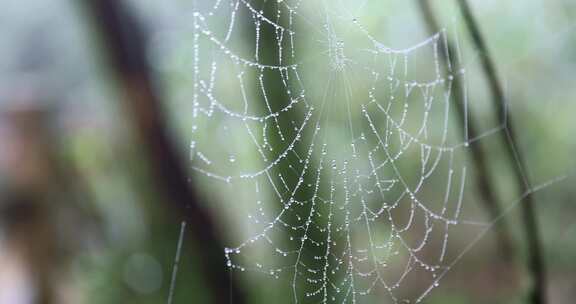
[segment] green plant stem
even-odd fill
[[[465,92],[460,71],[462,67],[455,48],[450,40],[446,38],[447,44],[446,46],[447,52],[439,52],[440,57],[446,67],[449,62],[452,66],[452,72],[445,69],[445,75],[454,77],[452,81],[447,83],[451,88],[451,98],[453,99],[458,117],[458,121],[462,123],[462,130],[468,129],[467,138],[476,138],[478,134],[473,118],[466,119],[465,103]],[[490,177],[489,170],[486,159],[486,155],[478,142],[474,142],[469,145],[472,159],[476,169],[474,179],[484,207],[492,218],[498,217],[502,212],[493,186],[490,182]],[[510,231],[505,221],[498,221],[496,224],[496,236],[501,255],[503,260],[509,262],[514,258],[514,247]],[[429,32],[434,33],[438,33],[440,29],[429,0],[417,0],[421,12]]]
[[[499,121],[503,122],[505,131],[502,136],[502,140],[505,144],[507,154],[511,160],[515,161],[514,172],[518,190],[522,193],[529,193],[530,189],[530,185],[527,177],[524,172],[525,164],[521,151],[516,148],[516,135],[510,115],[507,110],[507,105],[503,90],[499,80],[495,66],[492,60],[485,42],[467,0],[458,0],[458,5],[460,9],[467,28],[471,36],[473,44],[479,52],[480,58],[480,63],[488,83],[492,96],[492,100],[497,111]],[[527,241],[528,257],[528,265],[533,281],[533,287],[530,293],[530,302],[534,304],[541,304],[546,303],[546,272],[538,225],[535,213],[534,200],[532,195],[527,195],[521,205],[522,218]]]

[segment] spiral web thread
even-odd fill
[[[451,127],[451,84],[455,76],[465,80],[466,69],[455,70],[455,65],[441,66],[440,52],[447,52],[448,33],[445,29],[407,48],[397,49],[386,46],[363,27],[361,19],[340,15],[367,44],[355,49],[371,61],[366,62],[348,55],[354,49],[341,38],[328,9],[321,12],[322,22],[313,22],[301,12],[302,1],[277,1],[275,15],[266,15],[261,7],[247,0],[217,0],[207,5],[198,5],[192,15],[193,138],[191,144],[192,166],[199,178],[249,191],[256,200],[248,202],[240,200],[231,203],[246,204],[248,224],[253,232],[247,239],[231,246],[224,251],[231,272],[253,272],[287,283],[294,303],[368,303],[371,296],[386,297],[393,303],[420,302],[439,284],[440,280],[451,268],[493,225],[524,197],[561,179],[534,187],[506,209],[501,217],[482,221],[462,217],[467,189],[467,168],[461,159],[470,144],[506,130],[504,122],[474,138],[468,138],[466,130],[462,131],[464,139],[454,143]],[[298,57],[296,20],[320,35],[325,67],[329,72],[321,94],[312,94],[304,75],[308,64],[316,58],[302,60]],[[231,42],[236,35],[241,35],[239,15],[247,15],[252,22],[255,40],[251,57],[239,53]],[[330,101],[343,99],[347,134],[337,143],[330,139]],[[210,136],[215,124],[224,138],[243,138],[242,146],[249,146],[259,159],[257,164],[244,165],[242,156],[233,145],[224,146]],[[476,227],[477,235],[459,254],[449,255],[450,231],[464,226]],[[262,49],[259,32],[264,28],[274,31],[277,45],[277,64],[260,64]],[[276,105],[268,86],[273,78],[280,80],[287,104]],[[419,80],[412,74],[414,58],[426,61],[422,64],[432,72],[428,79]],[[360,88],[354,88],[353,73],[361,73],[371,82]],[[289,122],[294,129],[287,133],[280,121],[287,116],[300,118]],[[225,28],[210,23],[214,16],[227,16]],[[400,287],[415,284],[417,291],[406,294]],[[278,147],[271,143],[271,136],[279,137],[284,146]],[[426,194],[435,189],[442,189],[440,198]],[[286,165],[291,172],[275,172],[280,165]],[[249,92],[251,74],[257,91]],[[311,196],[303,198],[298,194],[304,190]],[[281,18],[288,21],[286,25],[279,23]]]

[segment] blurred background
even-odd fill
[[[442,236],[450,235],[445,262],[450,268],[420,275],[407,251],[388,261],[388,274],[401,276],[407,268],[414,276],[401,281],[390,294],[385,288],[353,287],[359,303],[414,303],[429,286],[439,283],[424,299],[425,303],[531,303],[535,280],[529,244],[535,230],[527,230],[525,201],[518,198],[530,196],[537,228],[539,249],[546,269],[546,303],[572,303],[576,296],[576,193],[572,172],[576,164],[576,3],[570,0],[468,1],[489,53],[476,44],[457,1],[428,1],[428,12],[419,0],[361,1],[165,0],[101,1],[4,0],[0,11],[0,303],[353,303],[352,296],[328,289],[312,295],[318,283],[309,274],[325,266],[319,261],[331,240],[328,231],[349,231],[343,213],[328,217],[327,205],[310,212],[311,197],[321,197],[320,202],[341,201],[333,208],[361,216],[360,202],[382,207],[382,201],[371,195],[347,195],[347,180],[360,180],[370,164],[387,161],[379,145],[390,128],[399,169],[409,185],[416,185],[424,173],[420,146],[403,149],[404,140],[424,129],[427,147],[458,147],[439,156],[439,173],[424,181],[418,199],[432,205],[451,193],[453,205],[462,186],[462,219],[489,225],[450,225],[450,231],[424,240],[426,259],[442,250]],[[511,114],[503,122],[485,69],[484,55],[489,54],[506,101],[506,113]],[[361,265],[363,250],[372,244],[372,231],[353,230],[355,258]],[[293,201],[282,228],[256,238],[267,229],[268,220]],[[306,263],[296,277],[293,260],[303,237],[328,240],[316,246],[302,241],[302,259]],[[458,84],[451,91],[440,81],[450,64],[467,102],[458,101]],[[401,85],[432,83],[417,95],[386,89],[396,81]],[[414,216],[419,225],[404,238],[419,239],[428,225],[429,215]],[[315,233],[291,228],[306,223],[307,213],[319,228]],[[387,104],[394,96],[404,102],[397,109],[379,110],[375,104]],[[389,196],[403,202],[405,193],[394,188],[399,182],[390,180]],[[348,286],[345,266],[332,273],[334,281]],[[375,239],[394,232],[388,224],[375,227]],[[458,59],[446,62],[448,44],[458,49]],[[447,170],[454,169],[454,190],[446,190]],[[335,254],[346,254],[346,248],[333,236]],[[386,116],[405,121],[405,135]],[[396,216],[406,222],[411,209],[401,209]],[[377,180],[349,184],[376,188]],[[464,116],[458,116],[458,103],[466,107]],[[515,173],[520,159],[523,167],[521,177]],[[222,290],[229,301],[213,296]],[[111,9],[120,3],[122,15]],[[192,190],[180,190],[183,181]],[[471,125],[479,140],[472,140]],[[512,140],[507,124],[513,124]],[[409,72],[401,72],[406,61]],[[435,22],[425,19],[431,13]]]

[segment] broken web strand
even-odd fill
[[[429,270],[436,278],[418,302],[433,288],[454,263],[441,264],[445,258],[449,227],[461,224],[483,225],[475,222],[457,219],[462,207],[466,173],[465,166],[460,171],[460,190],[455,215],[447,216],[446,211],[450,198],[454,171],[452,159],[455,151],[463,149],[472,141],[479,140],[501,131],[501,127],[495,128],[475,138],[451,145],[445,142],[448,127],[449,91],[444,92],[444,101],[436,102],[430,92],[445,82],[438,71],[435,80],[428,82],[404,82],[396,77],[396,62],[400,57],[406,71],[411,52],[432,45],[435,53],[442,44],[443,31],[407,49],[392,49],[379,42],[362,27],[357,19],[352,20],[373,44],[371,51],[375,57],[387,56],[391,62],[388,78],[391,95],[390,100],[379,100],[369,93],[369,102],[360,106],[362,114],[371,127],[369,137],[376,137],[377,143],[367,155],[371,169],[365,173],[349,168],[347,162],[338,170],[339,164],[332,163],[334,177],[330,178],[330,200],[318,196],[323,159],[319,163],[313,198],[308,203],[313,205],[303,225],[286,227],[295,230],[304,230],[303,236],[294,240],[300,249],[289,250],[276,243],[268,233],[278,226],[287,226],[282,219],[298,203],[294,198],[295,193],[305,184],[306,166],[299,172],[294,169],[301,177],[294,187],[281,180],[280,185],[271,178],[271,169],[289,160],[295,145],[303,133],[310,128],[315,128],[304,163],[308,163],[315,152],[315,143],[318,139],[319,124],[309,123],[316,110],[306,102],[305,84],[300,80],[301,64],[287,65],[265,65],[259,63],[259,27],[270,26],[278,31],[279,45],[288,32],[292,42],[288,52],[295,58],[294,37],[297,33],[276,23],[272,17],[264,15],[247,1],[240,0],[229,2],[232,9],[229,28],[224,39],[220,39],[209,28],[202,13],[195,12],[194,65],[195,82],[194,118],[202,114],[210,118],[216,111],[232,119],[261,123],[260,139],[246,123],[247,132],[266,165],[260,170],[233,176],[221,176],[209,171],[212,162],[193,141],[194,155],[204,162],[205,167],[193,167],[196,171],[208,177],[231,184],[238,180],[253,180],[256,188],[268,185],[273,188],[284,208],[276,215],[268,216],[262,211],[260,222],[269,222],[261,232],[236,247],[227,248],[225,254],[230,268],[242,271],[249,269],[269,274],[275,278],[291,269],[293,295],[296,302],[322,294],[321,303],[331,302],[331,294],[344,292],[344,301],[355,303],[362,296],[369,294],[380,284],[386,290],[393,302],[399,302],[394,292],[408,273],[417,267]],[[208,85],[200,78],[200,51],[199,34],[208,38],[215,50],[230,58],[240,72],[238,76],[244,108],[243,114],[226,108],[212,92],[216,79],[211,71]],[[292,141],[275,159],[269,159],[263,151],[271,147],[267,142],[266,129],[271,128],[283,137],[277,118],[298,105],[304,107],[306,115]],[[264,242],[283,257],[297,256],[295,264],[290,267],[282,267],[265,270],[259,262],[252,268],[233,263],[233,255],[240,255],[243,248],[259,242]],[[255,59],[241,58],[225,45],[234,33],[237,15],[240,10],[245,10],[252,14],[257,30]],[[302,87],[301,94],[282,110],[273,112],[268,101],[264,71],[279,73],[282,79],[297,78]],[[429,209],[418,195],[426,181],[437,168],[444,153],[449,155],[448,178],[442,211],[437,213]],[[406,250],[409,257],[402,275],[396,282],[388,283],[382,277],[380,263],[374,252],[385,247],[390,253],[395,245]],[[259,74],[259,86],[266,102],[269,114],[262,116],[248,115],[251,101],[246,96],[242,73],[251,68]],[[434,226],[433,221],[440,221],[445,230],[439,264],[429,265],[418,256]],[[410,187],[396,163],[413,147],[420,151],[421,172],[417,187]],[[421,127],[414,135],[405,128],[410,110],[408,100],[414,90],[421,90],[425,100]],[[429,109],[439,103],[446,115],[441,143],[436,145],[427,143]],[[331,73],[346,73],[346,66],[355,63],[346,59],[343,47],[330,28],[325,29],[331,42],[328,51],[333,65]],[[327,231],[326,238],[319,241],[309,240],[307,232],[314,224],[314,204],[330,201],[326,226],[319,228]],[[410,229],[416,211],[424,212],[426,229],[419,246],[410,247],[400,234]],[[351,194],[367,192],[360,181],[362,176],[375,179],[375,186],[382,197],[382,206],[376,211],[370,210],[363,195]],[[307,246],[325,245],[324,263],[318,268],[312,265],[302,265],[298,258]],[[389,241],[383,244],[374,244],[372,221],[381,216],[387,218],[391,231]],[[407,197],[410,207],[410,219],[404,227],[396,227],[391,211],[402,204]],[[392,91],[404,88],[404,112],[398,117],[391,113]],[[369,246],[361,249],[355,248],[352,226],[365,225]],[[345,265],[345,277],[339,282],[332,282],[328,274],[332,265]],[[374,106],[386,123],[384,135],[375,125],[367,109]],[[306,284],[319,286],[318,293],[312,292],[301,299],[296,284],[304,279]],[[386,194],[390,191],[383,184],[398,185],[405,189],[391,202]],[[284,12],[279,9],[278,14],[288,12],[291,25],[300,2],[292,7],[280,0],[285,6]],[[355,268],[367,260],[374,265],[373,270],[364,273]],[[393,179],[382,179],[377,175],[385,167],[395,175]],[[369,288],[362,290],[356,287],[356,281],[369,280],[373,282]],[[400,143],[398,151],[393,152],[389,143],[395,137]],[[334,242],[344,243],[340,253],[331,252]],[[376,163],[372,156],[377,154],[386,156],[384,162]],[[322,274],[320,279],[306,278],[303,273]],[[378,81],[379,71],[365,67]],[[338,192],[344,192],[344,197],[339,206],[336,197]],[[224,1],[217,1],[212,10],[217,11]],[[427,171],[432,152],[438,153]],[[352,90],[347,87],[346,96],[349,103]],[[200,106],[200,98],[208,101],[208,106]],[[349,119],[351,133],[354,138],[352,119]],[[359,215],[355,213],[358,202],[361,207]],[[280,47],[278,62],[282,62],[282,51]],[[217,63],[213,60],[212,71],[216,71]],[[348,176],[352,171],[355,176],[351,181]],[[345,236],[337,240],[336,232]],[[290,193],[288,199],[283,198],[283,193]],[[434,64],[438,66],[438,58],[434,56]],[[322,145],[322,155],[328,146]],[[342,211],[337,221],[337,209]],[[369,259],[364,258],[365,253],[370,255]]]
[[[440,273],[434,283],[420,295],[416,301],[416,303],[422,302],[427,295],[431,293],[434,288],[438,285],[440,280],[448,273],[450,269],[460,262],[465,255],[470,252],[479,241],[483,239],[486,235],[494,226],[497,222],[502,220],[505,217],[529,196],[568,179],[569,178],[575,176],[573,171],[568,174],[555,177],[548,180],[538,185],[534,186],[525,192],[518,198],[513,201],[499,216],[486,225],[484,229],[469,243],[465,247],[448,266],[445,270]]]

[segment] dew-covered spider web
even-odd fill
[[[472,165],[466,156],[469,146],[506,130],[502,121],[471,139],[468,134],[468,99],[461,100],[465,115],[457,116],[452,91],[455,77],[466,83],[466,66],[456,31],[448,28],[422,38],[407,37],[401,46],[392,46],[382,32],[375,33],[375,18],[356,16],[356,10],[365,9],[368,3],[355,3],[352,9],[340,2],[284,0],[266,1],[238,0],[196,1],[183,32],[194,41],[183,56],[184,80],[192,83],[185,95],[192,96],[190,157],[195,179],[213,189],[214,197],[225,199],[225,207],[240,227],[224,253],[230,272],[257,276],[265,282],[273,279],[286,288],[277,291],[295,303],[374,303],[374,299],[391,303],[420,302],[437,286],[448,271],[499,218],[487,218],[470,199],[475,191],[468,174]],[[468,231],[468,246],[451,247],[455,231]],[[455,54],[448,54],[448,39],[456,43]],[[442,61],[441,57],[456,58],[458,62]],[[534,186],[523,197],[538,189]]]

